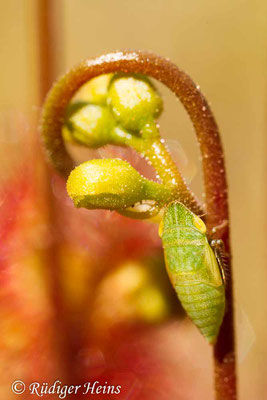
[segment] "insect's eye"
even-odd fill
[[[206,233],[206,226],[205,224],[198,216],[194,215],[193,222],[194,226],[202,233]]]

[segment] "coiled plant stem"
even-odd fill
[[[65,109],[75,92],[86,82],[92,78],[99,75],[112,72],[139,73],[147,75],[158,80],[167,86],[180,100],[184,106],[194,126],[201,153],[205,195],[206,210],[207,212],[205,220],[209,235],[216,228],[213,238],[223,240],[228,260],[229,278],[226,288],[226,298],[227,308],[214,351],[215,388],[216,400],[237,400],[235,360],[234,322],[231,265],[231,256],[229,234],[228,194],[223,151],[217,125],[207,101],[199,89],[189,76],[168,60],[143,51],[119,51],[90,60],[86,60],[70,71],[54,85],[47,98],[42,117],[42,135],[50,159],[57,170],[67,178],[75,163],[67,152],[61,133],[64,120]],[[184,196],[188,206],[193,211],[196,206],[194,194],[185,186]],[[172,161],[168,160],[167,153],[162,157],[164,161],[162,165],[157,158],[159,176],[163,170],[163,166],[173,168]],[[174,169],[174,178],[181,182],[179,175]],[[150,159],[149,154],[145,155]]]

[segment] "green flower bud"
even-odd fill
[[[80,101],[74,101],[76,102],[71,102],[68,106],[66,110],[65,118],[65,122],[62,128],[62,133],[63,139],[67,142],[74,144],[77,144],[77,142],[73,136],[72,130],[73,130],[70,122],[70,118],[82,108],[88,105],[88,103]]]
[[[136,132],[140,132],[144,126],[154,120],[161,113],[163,106],[162,100],[151,83],[147,78],[136,75],[132,76],[122,75],[118,75],[112,80],[109,88],[107,101],[113,112],[117,121],[121,124],[124,129]]]
[[[70,175],[67,184],[67,190],[69,195],[73,200],[76,207],[84,207],[90,209],[102,208],[107,209],[118,209],[126,206],[130,206],[136,202],[143,198],[144,190],[144,179],[128,162],[118,159],[99,159],[86,162],[80,165],[73,170]]]
[[[110,143],[111,139],[112,132],[115,126],[115,120],[112,114],[108,108],[104,106],[95,105],[89,104],[79,109],[71,115],[66,124],[69,131],[74,140],[89,147],[93,148],[97,148],[102,146],[108,143]],[[63,129],[63,133],[68,140],[68,136],[69,137]]]
[[[80,165],[73,170],[70,175],[67,182],[67,190],[70,197],[73,200],[76,207],[84,207],[90,209],[101,209],[120,210],[131,206],[143,200],[150,199],[163,202],[166,198],[166,192],[168,195],[168,190],[162,185],[147,179],[142,176],[127,162],[120,159],[97,159],[88,161]]]
[[[85,84],[82,87],[78,92],[75,97],[76,98],[80,100],[100,105],[105,105],[106,103],[107,96],[109,83],[113,76],[112,72],[109,74],[105,74],[95,77]]]

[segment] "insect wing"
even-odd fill
[[[223,282],[226,287],[228,276],[227,257],[226,257],[224,249],[224,244],[222,240],[221,239],[213,240],[209,243],[215,255],[220,271]]]
[[[166,144],[168,148],[169,149],[173,159],[177,165],[180,171],[185,179],[187,183],[190,183],[196,175],[197,171],[197,167],[195,163],[193,161],[189,160],[187,156],[185,151],[181,145],[177,140],[167,139],[166,140]]]
[[[205,263],[210,275],[210,284],[213,286],[218,287],[222,285],[223,284],[223,280],[220,272],[220,268],[218,264],[217,260],[213,251],[209,244],[207,244],[205,251]]]

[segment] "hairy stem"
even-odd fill
[[[151,164],[157,172],[161,180],[164,184],[173,186],[173,200],[176,199],[180,200],[196,214],[198,215],[203,214],[203,210],[195,197],[193,193],[187,186],[185,181],[179,172],[176,165],[171,156],[162,139],[158,139],[150,143],[143,151],[143,155],[149,160]]]
[[[159,137],[151,139],[145,139],[126,133],[120,132],[120,143],[123,139],[124,144],[134,149],[152,165],[161,181],[166,187],[169,187],[172,193],[172,200],[180,200],[196,214],[199,215],[203,214],[203,210],[193,192],[188,188],[186,183],[179,171],[169,152],[164,140]]]
[[[139,73],[147,75],[159,80],[173,91],[183,104],[190,117],[195,129],[201,152],[207,213],[206,222],[209,234],[214,227],[219,227],[216,231],[216,238],[223,240],[228,257],[229,273],[230,277],[226,290],[226,312],[217,342],[214,348],[215,386],[217,400],[237,400],[236,387],[235,357],[233,311],[232,280],[231,276],[229,230],[228,197],[223,152],[217,125],[207,102],[199,89],[187,74],[181,71],[168,60],[146,52],[119,51],[114,53],[108,54],[92,60],[86,60],[70,71],[55,84],[47,98],[43,114],[42,125],[42,135],[51,160],[55,166],[63,175],[67,176],[73,167],[73,161],[67,152],[61,134],[61,130],[64,119],[65,109],[71,98],[81,85],[97,75],[112,72]]]

